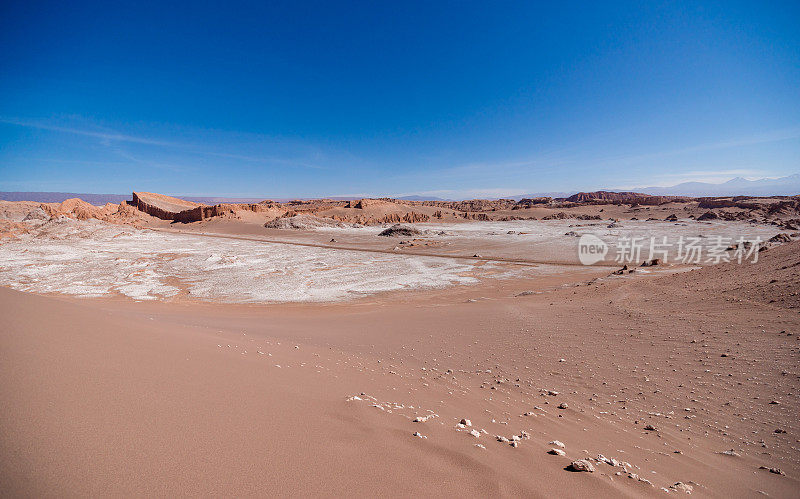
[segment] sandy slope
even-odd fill
[[[796,497],[800,483],[798,403],[798,311],[796,302],[800,247],[795,243],[763,253],[761,263],[751,266],[724,265],[677,275],[609,279],[598,284],[562,287],[560,282],[585,280],[585,274],[512,281],[489,280],[479,286],[383,295],[347,304],[262,306],[132,302],[125,300],[77,300],[29,295],[0,288],[0,393],[5,406],[0,416],[1,485],[7,495],[159,494],[423,496],[531,495],[606,496],[656,494],[678,481],[693,485],[695,495],[745,497],[761,491],[776,497]],[[622,467],[596,463],[595,473],[573,473],[563,470],[572,459],[601,455],[631,464],[624,468],[652,484],[627,476]],[[493,438],[523,433],[530,435],[516,449]],[[547,455],[554,438],[565,443],[566,457]],[[460,418],[471,419],[472,427],[457,429]],[[787,475],[773,474],[759,466],[778,467]],[[436,414],[425,422],[411,422],[415,416]],[[524,289],[542,293],[516,296]],[[487,431],[475,438],[468,430]],[[737,456],[718,453],[732,448]]]

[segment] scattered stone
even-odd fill
[[[779,233],[768,240],[768,242],[775,243],[780,243],[791,242],[792,240],[791,236],[785,233]]]
[[[407,236],[411,236],[420,235],[421,233],[418,229],[408,226],[400,224],[396,224],[379,233],[378,235],[386,237]]]
[[[476,438],[480,437],[481,433],[478,431],[473,429],[469,432],[470,434],[471,435]]]
[[[472,424],[470,420],[468,419],[462,419],[459,423],[465,426],[472,426]]]
[[[507,437],[499,435],[497,435],[496,438],[498,442],[508,443],[509,441],[509,439]]]
[[[764,466],[760,466],[759,470],[760,469],[768,470],[771,473],[779,475],[785,475],[785,474],[781,469],[777,468]]]
[[[580,460],[573,461],[567,468],[569,471],[576,472],[594,472],[595,468],[591,462],[585,459],[578,459]]]
[[[427,436],[425,436],[418,432],[414,432],[413,435],[413,436],[424,439],[427,439]]]
[[[613,275],[623,275],[628,269],[627,265],[624,265],[623,267],[616,271],[612,272]]]
[[[608,458],[601,454],[598,454],[597,460],[604,463],[615,467],[619,465],[619,463],[616,459],[612,458]]]
[[[693,492],[693,488],[691,485],[683,483],[684,482],[676,482],[676,483],[670,486],[669,488],[679,492],[683,492],[687,494],[691,494]]]
[[[717,219],[718,215],[714,212],[708,211],[700,216],[696,219],[697,221],[712,220]]]
[[[719,452],[719,454],[724,455],[735,457],[740,457],[740,454],[739,454],[732,449],[728,450],[727,450]]]
[[[647,424],[644,428],[644,430],[649,431],[657,431],[657,429],[651,424]]]
[[[519,442],[517,441],[512,441],[510,444],[511,447],[516,448],[519,446]]]
[[[562,450],[558,448],[553,448],[548,451],[548,454],[560,456],[564,456],[566,455],[565,451]]]
[[[564,402],[563,402],[559,404],[558,408],[561,409],[567,409],[568,407],[568,405]]]
[[[549,442],[549,445],[553,445],[560,448],[565,448],[565,444],[560,441],[556,440]]]

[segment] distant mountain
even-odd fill
[[[433,196],[411,195],[407,196],[396,198],[401,200],[416,201],[450,201],[445,199]]]
[[[103,205],[107,203],[112,203],[117,204],[123,201],[130,199],[131,195],[111,194],[70,193],[64,192],[0,192],[0,200],[11,201],[31,201],[43,203],[59,203],[67,199],[75,198],[79,198],[93,205]]]
[[[786,177],[771,179],[748,180],[740,177],[735,178],[720,184],[697,182],[687,182],[668,187],[647,187],[628,189],[636,192],[655,195],[678,195],[702,197],[707,196],[724,196],[743,195],[760,196],[783,195],[800,195],[800,174],[794,174]]]
[[[571,191],[567,192],[545,192],[524,194],[522,195],[507,196],[503,197],[507,199],[512,199],[518,201],[521,199],[529,199],[541,197],[562,198],[566,198],[579,192],[577,191]]]
[[[794,174],[785,177],[770,179],[749,180],[738,177],[723,183],[687,182],[667,187],[644,187],[624,189],[624,191],[661,196],[690,196],[695,197],[748,195],[753,196],[800,195],[800,174]],[[94,205],[115,204],[131,199],[131,195],[54,192],[0,192],[0,200],[13,201],[26,201],[58,203],[71,198],[79,198]],[[198,203],[211,205],[221,203],[256,203],[266,198],[239,198],[174,196],[182,199]],[[555,198],[568,198],[579,191],[567,192],[543,192],[501,197],[518,201],[524,198],[548,197]],[[397,198],[402,200],[417,201],[453,201],[433,196],[410,195]],[[358,199],[351,197],[335,197],[327,199],[344,200]],[[610,192],[622,192],[622,189],[604,189]],[[290,199],[275,199],[275,201],[287,201]]]
[[[117,204],[131,199],[132,195],[113,194],[72,193],[66,192],[0,192],[0,200],[11,201],[30,201],[44,203],[60,203],[67,199],[75,198],[79,198],[93,205],[103,205],[107,203]],[[241,198],[207,197],[175,196],[175,197],[196,203],[212,205],[222,203],[258,203],[265,198]]]

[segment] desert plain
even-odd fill
[[[800,496],[800,241],[800,197],[683,198],[597,191],[560,199],[417,201],[386,199],[273,201],[204,205],[158,194],[135,192],[129,202],[95,206],[74,198],[60,203],[0,202],[0,446],[2,491],[7,496],[225,495],[232,496],[446,496],[654,496],[690,494],[709,497]],[[607,243],[607,254],[589,266],[580,261],[579,244],[588,233]],[[704,254],[699,260],[685,259],[685,241],[694,241]],[[644,243],[639,254],[625,246],[635,240]],[[662,243],[653,255],[651,241]]]

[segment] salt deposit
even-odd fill
[[[64,220],[50,221],[36,230],[0,245],[0,284],[20,290],[47,293],[56,292],[88,297],[118,294],[141,300],[160,299],[179,296],[195,299],[229,302],[274,302],[339,300],[361,295],[408,288],[431,287],[474,283],[490,266],[477,269],[474,264],[443,258],[397,256],[229,239],[210,239],[200,236],[164,233],[107,224],[97,221]]]
[[[779,232],[778,227],[737,221],[733,222],[725,221],[698,222],[690,220],[680,222],[627,220],[611,224],[609,220],[599,221],[565,220],[536,220],[490,221],[455,223],[418,223],[413,226],[422,232],[421,236],[455,243],[471,241],[486,246],[502,245],[506,254],[542,261],[564,263],[577,263],[578,237],[587,234],[594,234],[609,246],[608,260],[614,260],[624,246],[640,245],[641,250],[635,258],[637,264],[649,257],[651,239],[654,244],[655,257],[662,256],[658,251],[666,249],[670,260],[674,262],[678,256],[679,242],[696,244],[702,247],[704,256],[710,247],[721,245],[725,247],[736,242],[740,237],[749,242],[758,238],[765,242]],[[370,227],[320,227],[315,230],[339,234],[378,235],[385,227],[374,226]]]
[[[45,222],[33,220],[30,232],[0,244],[0,284],[24,291],[68,294],[87,297],[122,295],[139,300],[174,298],[246,303],[335,301],[387,291],[477,283],[481,279],[555,274],[563,271],[562,265],[517,266],[442,257],[356,251],[231,238],[210,238],[200,235],[150,231],[93,220],[81,221],[61,218]],[[709,245],[715,236],[769,239],[775,228],[735,222],[677,224],[673,223],[624,221],[624,227],[609,228],[603,223],[579,224],[569,221],[523,221],[450,224],[416,224],[425,234],[443,240],[460,240],[466,245],[478,244],[504,248],[503,253],[517,258],[572,264],[578,255],[576,238],[563,236],[570,226],[581,234],[591,232],[599,235],[608,242],[613,260],[615,237],[668,236],[672,242],[683,236],[702,236]],[[319,231],[377,235],[383,227],[321,227]]]

